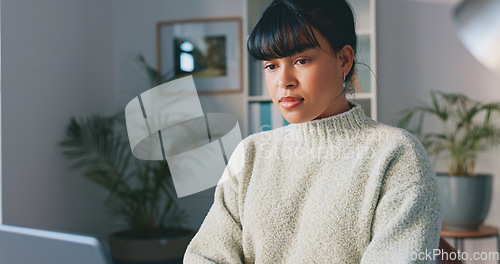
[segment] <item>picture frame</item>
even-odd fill
[[[243,88],[242,41],[242,19],[238,17],[228,17],[226,18],[215,18],[180,20],[162,21],[157,22],[157,66],[159,71],[163,73],[170,72],[175,79],[192,75],[199,94],[235,92],[241,92]]]

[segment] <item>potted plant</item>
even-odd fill
[[[60,142],[64,156],[73,162],[71,168],[83,171],[83,176],[106,189],[109,193],[106,203],[111,212],[122,219],[127,227],[123,230],[110,235],[110,247],[112,255],[116,263],[182,263],[182,256],[195,231],[187,229],[182,226],[187,217],[186,212],[180,208],[176,202],[176,195],[168,166],[165,161],[149,161],[139,160],[133,157],[126,132],[125,118],[123,111],[113,116],[94,116],[83,118],[72,118],[67,128],[65,139]],[[144,66],[153,86],[166,80],[165,75],[161,75],[147,64],[141,55],[138,61]]]
[[[447,93],[436,91],[431,91],[431,104],[422,104],[406,110],[404,116],[399,122],[399,126],[407,129],[420,138],[429,155],[433,156],[437,159],[443,157],[448,164],[448,173],[437,173],[437,178],[440,191],[440,198],[443,215],[443,227],[448,229],[465,230],[476,229],[484,220],[489,210],[492,192],[492,174],[476,173],[475,166],[478,154],[491,149],[500,143],[500,126],[494,120],[495,116],[500,113],[500,102],[485,103],[473,100],[463,94]],[[423,132],[423,124],[425,116],[431,116],[437,119],[442,127],[436,131]]]

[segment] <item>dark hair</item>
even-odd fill
[[[338,51],[346,45],[350,45],[356,54],[357,39],[356,36],[354,19],[352,10],[349,4],[344,0],[273,0],[263,13],[260,19],[252,31],[247,42],[247,48],[250,55],[256,59],[263,60],[286,57],[296,53],[301,52],[309,48],[318,47],[319,44],[312,30],[313,27],[318,30],[328,41],[334,52]],[[346,77],[346,82],[351,82],[351,78],[354,72],[355,62],[353,60],[353,65],[349,73]]]

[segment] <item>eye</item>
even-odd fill
[[[311,60],[309,59],[300,59],[296,61],[296,63],[302,65],[307,63]]]
[[[269,65],[265,65],[264,68],[265,69],[274,70],[278,67],[276,65],[272,64],[267,64]]]

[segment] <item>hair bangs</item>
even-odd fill
[[[278,58],[283,58],[310,48],[318,47],[319,44],[312,30],[312,28],[306,20],[295,11],[283,6],[276,5],[274,8],[270,8],[264,12],[261,18],[251,33],[247,43],[247,48],[251,56],[258,60],[266,60]]]

